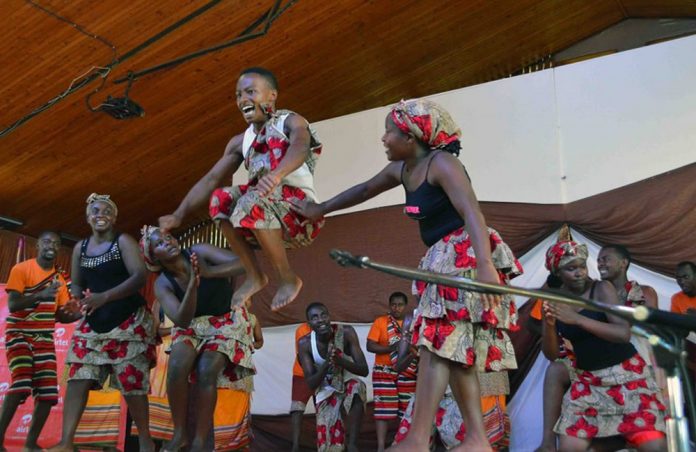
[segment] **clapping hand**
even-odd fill
[[[577,324],[582,315],[569,306],[561,303],[550,303],[546,300],[544,303],[544,312],[547,318],[551,317],[568,325],[573,325]]]
[[[200,283],[200,270],[199,261],[196,253],[191,253],[191,273],[189,282],[189,286],[194,285],[198,287]]]
[[[51,283],[38,293],[38,299],[42,301],[51,301],[55,300],[57,292],[60,287],[61,283],[55,278]]]
[[[92,293],[90,289],[83,290],[83,296],[84,296],[80,302],[81,311],[86,317],[92,314],[98,309],[104,305],[109,301],[107,297],[105,292],[97,293]]]

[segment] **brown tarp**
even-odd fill
[[[696,260],[696,254],[691,234],[696,228],[696,163],[661,175],[565,205],[488,202],[481,202],[482,209],[489,225],[497,229],[516,254],[521,255],[562,224],[567,223],[600,244],[619,243],[628,247],[638,265],[672,276],[677,261]],[[321,301],[328,305],[333,319],[348,322],[369,322],[385,312],[387,296],[396,289],[410,294],[410,282],[372,271],[338,267],[328,256],[330,249],[337,248],[368,256],[375,260],[400,265],[415,267],[426,250],[419,237],[417,224],[403,215],[401,206],[391,206],[331,217],[313,245],[289,252],[291,263],[305,283],[299,300],[277,313],[270,312],[269,304],[276,287],[273,282],[255,298],[253,309],[264,326],[280,325],[304,321],[304,306],[313,301]],[[0,230],[0,281],[6,281],[15,259],[18,234]],[[70,249],[61,250],[58,263],[68,270]],[[35,256],[35,239],[27,237],[27,257]],[[259,260],[273,280],[273,273],[262,255]]]

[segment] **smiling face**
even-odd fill
[[[390,114],[388,114],[385,120],[385,131],[382,140],[383,144],[386,149],[386,154],[389,161],[401,161],[413,157],[415,154],[416,146],[414,137],[403,132],[396,126]]]
[[[162,264],[165,264],[174,260],[181,254],[181,249],[176,239],[170,234],[162,234],[162,231],[157,230],[150,235],[150,241],[151,255],[154,259]]]
[[[48,263],[54,262],[57,256],[58,251],[61,245],[61,239],[56,233],[50,232],[44,232],[39,238],[37,242],[37,254],[40,259],[45,261]]]
[[[94,232],[107,232],[112,229],[116,222],[116,213],[113,208],[109,203],[101,201],[95,201],[88,206],[87,213],[87,221]]]
[[[330,317],[327,308],[324,306],[318,305],[310,308],[307,313],[307,320],[311,329],[318,335],[328,335],[331,331]]]
[[[274,110],[277,96],[277,92],[263,76],[253,73],[242,74],[237,82],[236,93],[236,103],[243,117],[248,124],[263,124],[267,118],[267,112]]]
[[[597,260],[598,269],[602,280],[613,280],[625,273],[627,268],[628,261],[620,255],[617,251],[612,248],[604,248],[600,250]]]

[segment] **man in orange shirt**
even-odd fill
[[[12,381],[0,413],[0,450],[4,450],[3,445],[5,433],[19,405],[23,403],[31,393],[34,397],[35,406],[24,450],[39,450],[37,440],[52,407],[58,400],[56,359],[53,333],[56,319],[64,323],[75,321],[81,316],[76,305],[71,304],[68,310],[65,306],[70,299],[64,279],[54,265],[61,242],[60,238],[56,233],[47,231],[40,235],[37,244],[38,256],[15,265],[11,270],[7,285],[9,315],[6,321],[6,354]]]
[[[393,292],[389,298],[389,313],[377,318],[372,325],[367,338],[367,350],[376,354],[372,375],[374,402],[374,414],[378,444],[378,451],[383,451],[385,446],[388,422],[398,418],[402,415],[415,391],[416,375],[415,362],[401,374],[394,369],[398,356],[398,345],[403,334],[402,327],[408,298],[403,292]]]
[[[311,328],[306,321],[297,327],[295,334],[295,351],[296,357],[293,368],[292,387],[292,398],[290,410],[292,426],[292,451],[295,452],[299,451],[299,444],[302,420],[306,407],[307,401],[312,397],[313,393],[305,381],[303,371],[297,357],[298,347],[298,341],[303,337],[311,332]]]
[[[671,311],[676,313],[696,315],[696,263],[685,261],[677,264],[676,279],[677,283],[682,290],[671,297]],[[692,332],[687,339],[686,343],[687,355],[687,365],[691,371],[693,380],[696,380],[696,340]]]

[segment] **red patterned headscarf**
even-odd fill
[[[402,132],[413,134],[417,139],[426,144],[432,149],[440,149],[455,141],[459,140],[461,133],[448,112],[441,106],[427,99],[414,99],[410,100],[403,100],[393,107],[390,113],[391,118],[395,124]]]
[[[144,225],[141,230],[141,237],[139,243],[140,249],[146,266],[149,271],[156,273],[160,272],[162,268],[158,261],[152,256],[151,243],[151,236],[155,231],[160,232],[159,228],[154,226]]]
[[[548,249],[546,253],[546,261],[545,265],[547,269],[553,273],[555,273],[562,267],[568,263],[576,259],[581,259],[586,260],[588,256],[587,246],[568,239],[567,241],[559,241]]]

